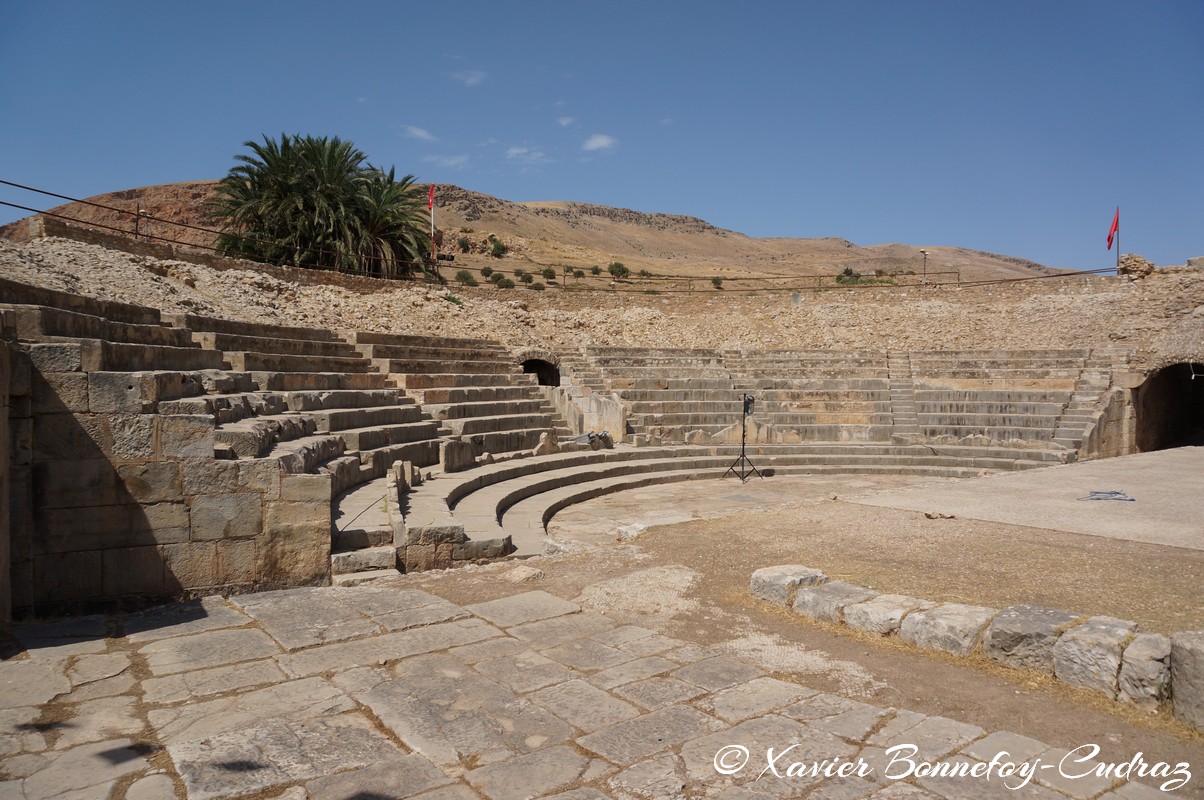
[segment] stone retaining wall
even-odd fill
[[[1104,616],[1089,617],[1057,609],[1026,605],[1013,606],[1002,610],[955,603],[939,603],[903,595],[883,594],[843,581],[832,581],[819,570],[799,565],[784,565],[759,569],[750,578],[751,595],[811,618],[885,636],[895,635],[915,646],[964,656],[978,651],[999,664],[1051,674],[1065,683],[1099,692],[1114,700],[1154,708],[1169,701],[1177,718],[1204,731],[1204,631],[1177,632],[1171,635],[1139,632],[1137,623]]]

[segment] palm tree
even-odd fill
[[[403,274],[421,252],[422,214],[417,190],[410,175],[397,182],[392,169],[387,173],[367,164],[365,154],[349,142],[333,138],[282,134],[279,140],[264,136],[264,142],[245,141],[250,153],[236,155],[237,164],[219,184],[209,213],[224,225],[216,247],[224,254],[280,264],[328,268],[391,276]]]

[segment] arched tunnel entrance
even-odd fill
[[[1204,445],[1204,363],[1179,363],[1170,365],[1150,374],[1142,385],[1135,391],[1136,433],[1135,441],[1138,451],[1143,452],[1187,445]]]
[[[539,385],[550,386],[560,386],[560,371],[556,365],[546,360],[537,358],[531,358],[523,361],[521,365],[524,373],[535,373]]]

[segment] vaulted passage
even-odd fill
[[[1204,444],[1204,363],[1180,363],[1168,366],[1150,375],[1136,393],[1135,401],[1136,415],[1136,444],[1139,451],[1150,451],[1179,446]]]
[[[523,361],[521,365],[524,373],[532,373],[537,376],[537,380],[540,385],[551,386],[560,386],[560,373],[558,367],[554,364],[546,360],[533,358]]]

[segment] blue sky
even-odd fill
[[[1104,243],[1114,209],[1121,205],[1121,248],[1166,265],[1204,254],[1204,1],[814,2],[370,2],[80,2],[0,2],[0,178],[79,197],[149,184],[220,178],[245,140],[284,132],[337,136],[354,141],[376,165],[514,200],[568,200],[693,216],[752,236],[843,237],[860,244],[954,245],[1028,258],[1053,266],[1099,269],[1115,262]],[[0,186],[0,200],[46,208],[53,202]],[[24,215],[0,206],[0,223]]]

